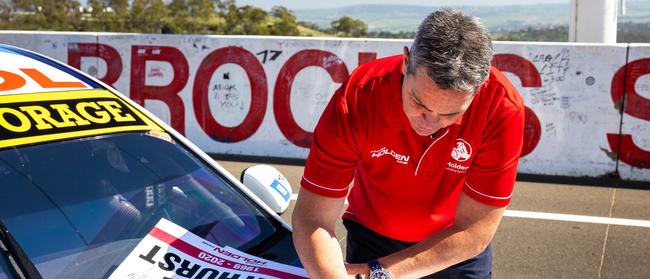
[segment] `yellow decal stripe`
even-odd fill
[[[163,129],[152,120],[120,98],[109,91],[103,90],[81,90],[65,92],[39,93],[0,96],[0,148],[10,147],[59,140],[130,131],[163,131]]]

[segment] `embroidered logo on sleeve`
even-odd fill
[[[397,163],[404,164],[408,164],[408,162],[410,158],[410,156],[399,154],[394,151],[395,150],[390,150],[385,147],[381,147],[383,148],[377,150],[371,151],[371,158],[375,158],[385,156],[383,155],[388,155],[396,159]]]

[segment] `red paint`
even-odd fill
[[[193,104],[196,118],[201,128],[214,139],[224,142],[236,142],[244,140],[253,135],[260,127],[264,117],[268,98],[267,80],[264,69],[255,56],[243,48],[235,47],[228,47],[211,52],[203,61],[198,69],[193,91]],[[178,94],[188,82],[189,66],[183,53],[175,47],[157,46],[132,46],[132,54],[130,90],[132,99],[142,105],[146,99],[161,100],[168,105],[172,115],[172,127],[184,134],[184,103]],[[321,67],[328,71],[334,82],[343,82],[348,76],[347,68],[341,59],[332,53],[320,50],[302,50],[291,57],[283,66],[278,75],[273,94],[274,101],[273,106],[276,122],[283,135],[295,145],[308,148],[312,140],[312,133],[304,130],[297,123],[292,115],[290,101],[291,87],[296,76],[305,67],[314,66]],[[211,114],[208,103],[210,78],[217,68],[226,63],[235,63],[245,69],[251,86],[251,107],[242,123],[236,127],[226,127],[218,123]],[[650,121],[650,100],[638,94],[634,88],[635,82],[641,77],[650,73],[650,57],[631,62],[617,71],[612,80],[611,95],[614,102],[618,104],[625,98],[625,106],[622,111],[631,116]],[[72,43],[68,50],[68,63],[79,69],[82,57],[99,57],[107,63],[107,74],[100,79],[111,86],[118,80],[123,70],[122,60],[115,48],[108,45],[96,43]],[[502,71],[512,73],[520,79],[522,87],[541,87],[542,82],[541,77],[534,64],[522,57],[514,54],[498,54],[494,56],[493,65]],[[632,166],[643,168],[650,168],[650,151],[644,150],[635,145],[631,135],[606,134],[611,150],[620,154],[620,160]],[[174,70],[174,78],[170,84],[165,86],[145,86],[145,66],[147,61],[161,61],[170,63]],[[535,149],[541,138],[541,125],[539,119],[531,109],[526,107],[524,142],[522,150],[522,157],[527,155]],[[4,80],[0,85],[0,91],[12,90],[25,85],[25,78],[15,73],[0,71],[0,77]],[[358,52],[358,60],[359,66],[377,58],[377,54],[373,52]],[[27,74],[34,77],[46,86],[58,86],[57,81],[48,81],[28,69]]]
[[[496,54],[493,58],[492,65],[498,69],[503,72],[509,72],[517,76],[520,80],[523,87],[541,87],[542,85],[541,77],[538,70],[533,63],[522,57],[514,54]]]
[[[641,76],[650,74],[650,58],[646,58],[633,61],[622,67],[616,72],[612,80],[611,91],[612,100],[616,104],[620,104],[623,100],[623,96],[625,98],[623,113],[648,121],[650,121],[650,99],[645,98],[637,93],[635,89],[635,84]],[[618,150],[619,155],[619,159],[629,165],[641,168],[650,169],[650,151],[643,150],[634,143],[631,135],[627,134],[609,134],[608,132],[607,136],[610,147],[612,151]]]
[[[619,159],[629,165],[640,168],[650,169],[650,151],[643,150],[636,145],[633,140],[632,135],[627,134],[623,134],[619,136],[618,134],[609,134],[608,132],[607,137],[611,150],[617,150],[620,141]]]
[[[302,69],[311,66],[321,67],[325,69],[336,83],[343,83],[347,78],[349,74],[346,65],[339,57],[332,53],[320,50],[302,50],[290,57],[288,61],[284,64],[279,73],[275,84],[273,104],[274,113],[277,124],[280,130],[286,138],[294,144],[300,147],[310,148],[313,136],[313,132],[306,131],[299,126],[292,115],[290,99],[291,93],[291,87],[296,76]]]
[[[509,72],[515,75],[520,79],[522,87],[541,87],[541,77],[535,65],[526,59],[520,56],[512,54],[495,54],[491,65],[503,72]],[[541,138],[541,125],[539,119],[531,108],[526,107],[525,114],[524,139],[521,156],[521,158],[531,153],[537,146]]]
[[[182,98],[178,95],[187,83],[189,75],[189,66],[185,57],[181,51],[174,47],[158,46],[146,46],[132,45],[131,57],[130,98],[141,105],[148,99],[162,101],[168,105],[171,115],[171,126],[181,134],[185,133],[184,108]],[[145,85],[146,69],[146,61],[158,61],[167,62],[172,66],[174,73],[174,77],[170,84],[163,86],[159,86]]]
[[[105,75],[99,79],[103,82],[114,87],[114,83],[118,80],[123,69],[123,65],[122,60],[118,52],[112,47],[108,45],[96,43],[71,43],[68,49],[68,64],[73,67],[81,70],[81,57],[97,57],[103,59],[107,66],[107,71]]]
[[[523,141],[522,151],[520,156],[523,157],[527,155],[533,151],[539,143],[541,136],[541,124],[538,118],[534,112],[529,107],[525,107],[524,137],[524,143]]]
[[[268,99],[268,88],[266,76],[263,68],[257,59],[254,54],[241,47],[225,47],[214,51],[204,58],[200,65],[196,75],[193,91],[193,101],[195,116],[201,128],[212,138],[221,142],[238,142],[247,139],[257,131],[261,124],[264,117]],[[232,63],[241,66],[245,71],[249,81],[251,90],[251,103],[250,108],[243,122],[235,127],[227,127],[217,122],[214,118],[210,110],[208,99],[210,95],[209,91],[210,81],[214,72],[221,66],[227,63]]]
[[[377,58],[377,53],[373,52],[359,52],[358,55],[358,64],[359,66],[367,63]]]

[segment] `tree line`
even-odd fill
[[[564,42],[568,41],[569,35],[569,27],[565,25],[558,25],[560,26],[537,27],[527,27],[527,28],[515,31],[495,33],[491,35],[491,40],[506,41],[536,41],[559,42]],[[639,43],[645,43],[650,42],[650,23],[619,22],[617,28],[617,42],[620,43],[632,42]]]
[[[275,6],[268,12],[260,8],[248,5],[240,6],[233,0],[88,0],[87,5],[83,8],[78,0],[0,0],[0,29],[7,30],[93,31],[104,32],[120,32],[166,34],[205,34],[305,36],[316,35],[351,37],[362,37],[367,35],[367,25],[362,21],[345,16],[331,22],[331,28],[320,28],[308,22],[298,22],[292,11],[282,6]]]
[[[298,21],[292,11],[282,6],[275,6],[269,11],[249,5],[240,6],[233,0],[88,0],[86,6],[82,7],[79,0],[0,0],[0,30],[34,30],[115,32],[167,34],[261,35],[361,37],[413,39],[416,31],[389,32],[385,31],[369,31],[366,22],[346,16],[332,21],[327,29],[310,22]],[[491,39],[496,40],[521,41],[568,41],[568,26],[551,26],[549,27],[528,27],[521,30],[493,33]],[[649,23],[619,23],[618,42],[650,42]]]

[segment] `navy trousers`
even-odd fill
[[[343,223],[347,230],[346,262],[351,263],[365,263],[373,259],[376,259],[406,248],[417,243],[398,241],[378,234],[362,225],[356,222],[344,218]],[[446,269],[424,277],[423,278],[447,279],[450,278],[470,278],[475,279],[492,278],[492,255],[491,244],[484,251],[475,257],[452,266]]]

